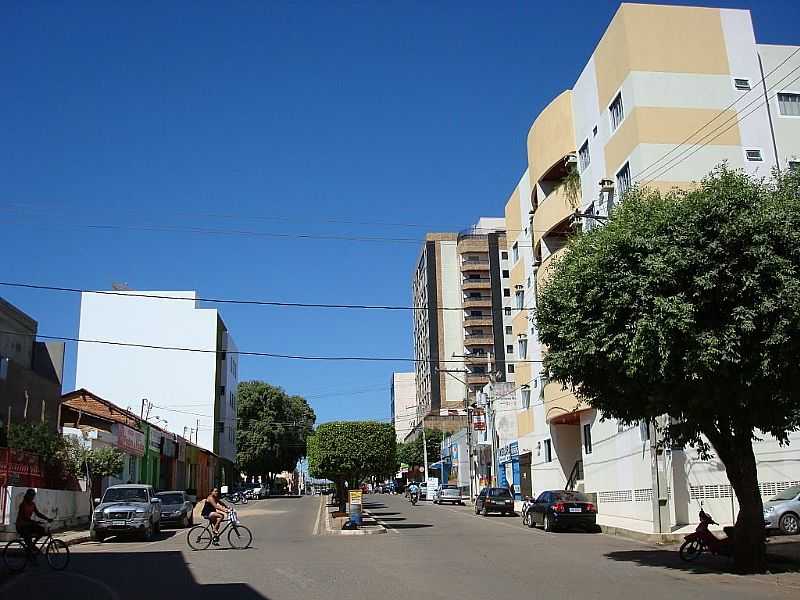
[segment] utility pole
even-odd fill
[[[469,393],[468,384],[466,377],[469,373],[468,369],[458,370],[437,369],[438,372],[447,374],[455,379],[464,385],[464,405],[468,416],[467,431],[467,439],[469,466],[469,476],[470,500],[474,500],[474,493],[473,488],[474,484],[473,479],[472,444],[472,409],[469,403]],[[460,373],[465,375],[465,379],[460,379],[452,373]],[[453,354],[454,359],[459,355]]]

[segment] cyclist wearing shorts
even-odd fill
[[[210,521],[214,535],[212,542],[215,545],[220,545],[218,540],[219,534],[220,524],[227,514],[229,513],[230,509],[220,498],[220,494],[218,488],[214,488],[206,499],[200,515]]]
[[[46,535],[45,529],[37,522],[32,519],[34,515],[45,520],[50,524],[53,520],[40,512],[37,507],[34,501],[36,494],[35,489],[28,489],[25,494],[19,508],[16,523],[16,529],[18,533],[23,539],[29,552],[40,537]]]

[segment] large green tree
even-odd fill
[[[294,469],[299,459],[306,455],[306,440],[312,431],[316,417],[313,410],[304,398],[287,394],[283,389],[261,381],[246,381],[239,384],[238,397],[237,463],[242,471],[251,476],[260,475],[272,482],[276,474],[285,470],[290,471]]]
[[[713,451],[723,463],[741,508],[736,521],[735,563],[741,572],[760,572],[766,568],[763,520],[753,442],[767,433],[786,444],[789,433],[800,428],[800,250],[800,174],[786,174],[762,180],[720,166],[692,191],[663,193],[636,188],[627,194],[606,225],[573,238],[562,258],[555,259],[549,282],[540,292],[536,317],[541,340],[548,348],[544,364],[551,378],[569,387],[605,416],[629,422],[669,417],[663,431],[668,443],[695,446],[703,455]]]
[[[341,510],[345,509],[344,483],[346,480],[351,489],[360,485],[364,478],[372,476],[385,477],[393,473],[396,466],[396,446],[394,425],[372,421],[340,421],[320,425],[308,441],[308,456],[309,470],[312,476],[330,479],[336,483],[339,502]]]

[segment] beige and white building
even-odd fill
[[[392,422],[395,428],[397,442],[402,443],[411,431],[413,424],[417,418],[416,385],[416,376],[414,372],[408,373],[396,373],[392,374],[390,393],[391,392],[390,406]]]
[[[512,290],[522,290],[523,308],[513,312],[512,331],[519,357],[533,362],[516,365],[516,406],[520,468],[530,470],[530,477],[521,479],[523,495],[572,486],[597,495],[601,523],[647,532],[668,532],[696,520],[700,500],[719,519],[731,521],[737,510],[735,498],[719,463],[700,460],[693,451],[654,452],[648,425],[625,427],[613,420],[601,421],[601,416],[556,383],[548,383],[539,368],[543,353],[532,316],[537,290],[547,283],[548,268],[576,226],[597,226],[595,219],[575,216],[575,212],[605,216],[629,186],[639,183],[660,189],[691,186],[721,162],[757,174],[800,166],[800,47],[757,44],[749,11],[745,10],[622,4],[572,88],[561,93],[536,116],[527,138],[528,167],[505,204]],[[769,438],[756,446],[763,494],[768,495],[800,480],[800,436],[793,436],[791,447],[781,448]],[[580,176],[580,194],[572,199],[560,185],[574,165]]]

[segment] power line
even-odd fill
[[[200,297],[190,298],[165,294],[146,294],[117,290],[110,291],[106,290],[97,291],[88,289],[69,287],[44,285],[16,282],[8,282],[0,281],[0,286],[25,289],[74,293],[89,293],[101,295],[131,297],[146,299],[170,300],[196,302],[198,301],[219,304],[251,305],[258,306],[309,308],[334,309],[386,310],[390,311],[426,311],[430,308],[423,306],[383,305],[320,303],[305,303],[301,302],[245,299],[206,298]],[[437,311],[457,311],[472,310],[468,307],[433,307]]]
[[[748,117],[769,103],[779,92],[769,96],[769,92],[771,92],[787,78],[800,69],[800,65],[798,65],[768,89],[766,101],[759,96],[741,108],[741,112],[758,103],[753,109],[740,117],[738,113],[721,122],[717,127],[705,134],[693,144],[680,152],[677,156],[658,168],[655,175],[650,175],[648,180],[643,185],[647,185],[673,168],[688,159],[701,149],[743,121]],[[799,76],[784,86],[790,86],[800,78]],[[637,181],[643,181],[641,174],[637,177]]]
[[[133,343],[107,340],[84,339],[64,336],[52,336],[40,334],[32,334],[0,330],[0,334],[67,342],[88,343],[121,347],[129,347],[143,349],[163,350],[211,354],[227,354],[243,356],[252,356],[293,360],[313,361],[372,362],[406,362],[439,364],[444,363],[455,363],[462,364],[462,361],[454,360],[431,360],[401,357],[365,356],[329,356],[295,355],[268,352],[221,350]],[[523,360],[525,361],[505,361],[509,363],[537,363],[542,361]]]
[[[733,101],[719,112],[710,120],[693,132],[685,139],[659,158],[642,170],[637,178],[640,180],[644,179],[644,174],[695,136],[715,121],[729,109],[740,102],[753,91],[757,89],[757,85],[752,87]],[[774,73],[800,51],[800,48],[798,48],[788,56],[780,63],[768,73],[762,77],[759,83],[765,85],[766,78]]]

